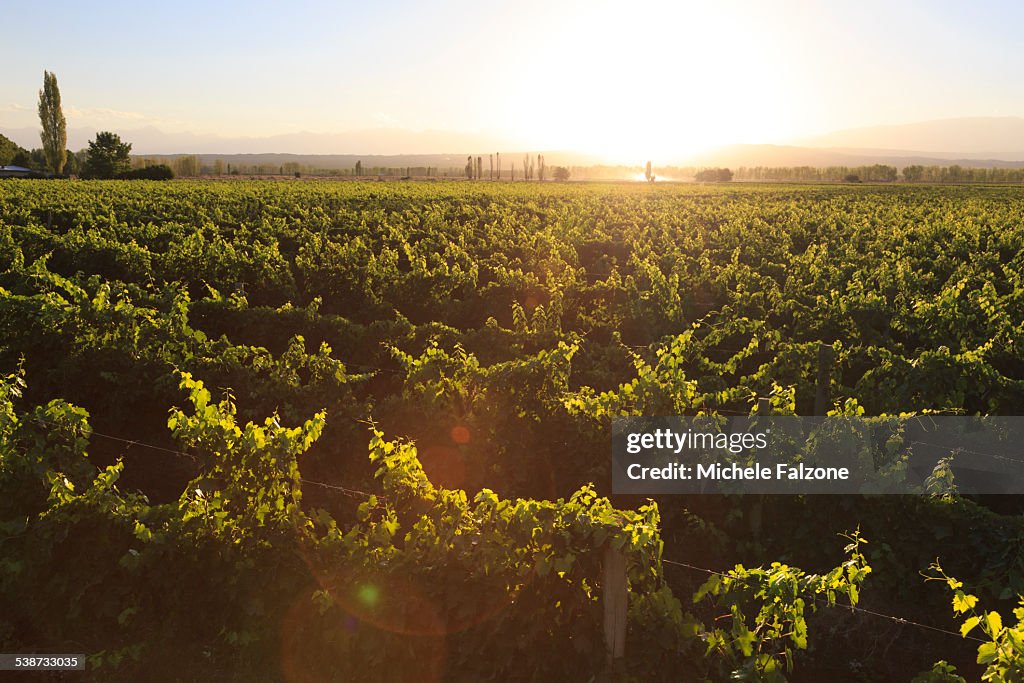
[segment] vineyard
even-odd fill
[[[774,415],[813,414],[821,343],[833,348],[827,391],[833,414],[1019,415],[1024,405],[1024,192],[1019,187],[680,185],[447,182],[281,182],[11,181],[0,184],[0,651],[87,653],[92,680],[400,681],[777,680],[903,681],[1022,680],[1024,662],[1024,506],[1017,496],[610,496],[611,417],[621,415],[747,415],[767,404]],[[603,562],[609,548],[626,557],[629,597],[625,655],[608,662],[602,630]]]

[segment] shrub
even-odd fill
[[[118,176],[123,179],[162,180],[169,180],[174,178],[174,172],[167,164],[160,164],[132,170]]]

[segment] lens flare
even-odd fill
[[[357,599],[367,607],[372,609],[378,602],[380,597],[380,590],[374,585],[370,584],[366,584],[359,587],[357,591]]]
[[[342,609],[326,609],[300,592],[282,622],[280,639],[282,678],[287,683],[323,683],[339,680],[338,676],[359,676],[361,665],[353,658],[368,641],[385,642],[401,646],[394,648],[395,655],[380,664],[382,678],[400,683],[437,683],[443,677],[447,655],[444,635],[414,634],[392,632],[386,634],[375,628],[376,624],[365,622]],[[365,589],[365,584],[360,591],[360,600]]]
[[[466,469],[465,456],[458,448],[440,445],[434,445],[423,448],[419,453],[422,466],[430,481],[436,486],[447,488],[463,488],[466,484]]]
[[[451,430],[450,434],[452,439],[456,444],[463,445],[468,444],[471,439],[471,434],[469,429],[463,425],[456,425]]]

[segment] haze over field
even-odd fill
[[[0,86],[0,132],[25,147],[39,146],[36,97],[44,68],[58,74],[72,149],[79,149],[99,130],[113,130],[132,143],[134,153],[450,154],[537,150],[572,150],[615,163],[745,160],[797,164],[802,159],[831,163],[871,159],[1024,160],[1024,93],[1017,69],[1024,9],[1016,3],[813,3],[785,0],[767,5],[747,0],[718,3],[649,2],[633,8],[612,2],[550,2],[480,3],[458,0],[427,4],[390,0],[377,3],[303,2],[286,6],[268,2],[210,6],[196,1],[127,8],[101,3],[14,3],[4,9],[10,30],[4,51],[20,56],[7,62]]]

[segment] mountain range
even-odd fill
[[[925,165],[959,165],[967,167],[1024,167],[1024,117],[967,117],[894,125],[885,125],[847,129],[795,141],[793,145],[731,145],[707,151],[687,160],[690,166],[806,166],[817,167],[883,164],[899,167],[916,164]]]
[[[971,117],[847,129],[794,141],[786,145],[728,145],[683,158],[656,160],[656,164],[688,166],[852,166],[884,164],[902,167],[910,164],[991,167],[1024,167],[1024,117]],[[301,132],[262,137],[230,137],[204,134],[167,132],[151,127],[114,131],[133,144],[133,153],[141,155],[201,154],[205,162],[219,157],[229,163],[285,163],[292,161],[323,168],[350,167],[359,159],[364,165],[462,167],[468,154],[485,156],[492,151],[528,149],[523,143],[499,134],[482,132],[418,131],[394,128],[380,128],[338,133]],[[562,152],[545,152],[548,165],[592,165],[600,162],[599,156]],[[32,128],[0,129],[5,136],[26,148],[39,147],[38,129]],[[68,130],[68,148],[81,150],[95,134],[94,130],[77,128]],[[510,164],[521,160],[523,151],[501,153]],[[636,159],[637,167],[646,160]]]
[[[298,132],[259,137],[227,136],[186,132],[167,132],[152,126],[112,130],[131,145],[133,154],[148,155],[214,154],[219,155],[244,154],[355,155],[407,155],[438,154],[457,155],[480,154],[488,151],[525,149],[521,142],[496,133],[425,130],[421,131],[398,128],[375,128],[335,133]],[[23,147],[29,149],[40,146],[39,128],[28,127],[7,129],[0,128],[0,132]],[[97,130],[88,128],[68,128],[68,149],[76,150],[84,148],[95,135]]]

